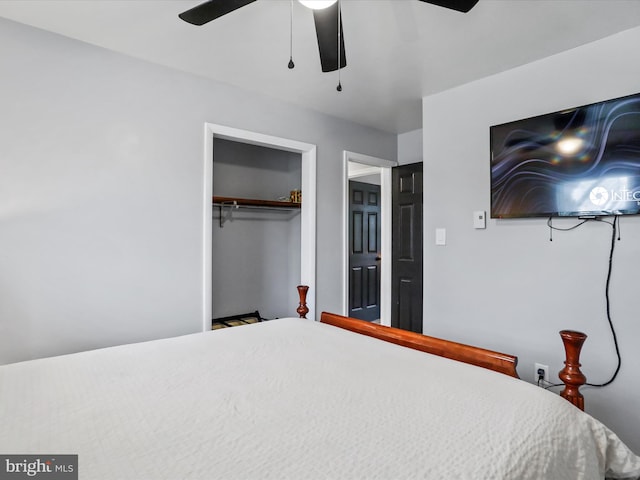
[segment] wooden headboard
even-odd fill
[[[326,312],[322,312],[321,317],[321,322],[417,350],[466,363],[485,368],[514,377],[519,378],[516,369],[517,357],[512,355],[502,353],[464,344],[449,341],[412,332]]]

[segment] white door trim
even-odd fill
[[[303,198],[301,209],[301,264],[300,283],[309,286],[307,301],[309,312],[306,318],[315,319],[316,265],[316,145],[211,123],[204,123],[204,147],[203,168],[204,172],[203,193],[203,296],[202,311],[203,331],[210,330],[212,314],[212,233],[213,223],[212,219],[213,171],[213,139],[217,138],[292,152],[301,153],[301,187]],[[298,305],[291,305],[292,317]]]
[[[381,324],[390,326],[391,322],[391,257],[392,253],[391,246],[392,235],[391,226],[391,197],[392,193],[391,168],[398,165],[398,162],[344,150],[343,155],[343,255],[343,315],[348,315],[349,301],[348,295],[349,283],[349,210],[348,165],[349,161],[381,168],[380,169],[381,179],[381,264],[381,296],[380,300],[381,312]]]

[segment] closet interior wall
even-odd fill
[[[229,217],[220,228],[220,210],[218,206],[213,206],[212,261],[213,319],[258,310],[264,318],[291,317],[298,302],[295,287],[300,281],[300,218],[300,209],[280,210],[249,208],[233,208]],[[214,142],[213,169],[213,195],[217,196],[272,200],[288,197],[291,190],[301,188],[301,154],[215,138]]]

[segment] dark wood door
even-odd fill
[[[415,332],[422,333],[423,291],[423,206],[423,176],[422,163],[416,163],[392,168],[392,288],[391,297],[392,307],[391,324],[395,327]]]
[[[349,316],[370,321],[380,319],[380,243],[381,232],[380,219],[380,186],[354,181],[349,181],[349,240],[350,244],[349,261]]]

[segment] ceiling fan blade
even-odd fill
[[[257,0],[210,0],[177,15],[183,20],[194,25],[200,26],[253,2]]]
[[[328,8],[313,11],[315,25],[322,71],[327,72],[338,70],[338,31],[339,9],[339,1]],[[341,17],[340,19],[340,68],[344,68],[346,63],[344,40]]]
[[[469,12],[478,2],[478,0],[419,0],[424,2],[465,13]]]

